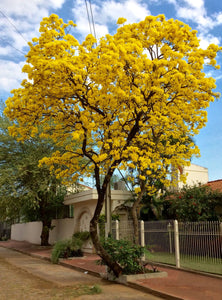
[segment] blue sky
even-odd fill
[[[19,87],[20,83],[25,76],[21,71],[22,67],[25,62],[24,54],[28,52],[27,41],[38,35],[39,24],[43,17],[49,16],[52,12],[58,14],[64,21],[73,20],[77,25],[75,32],[75,36],[81,41],[90,31],[87,15],[85,0],[1,0],[0,7],[0,99],[6,100],[12,89]],[[114,0],[90,0],[95,24],[95,28],[97,37],[101,37],[107,33],[113,34],[116,29],[116,22],[119,17],[124,17],[130,22],[137,22],[144,19],[148,15],[152,15],[165,14],[167,19],[171,18],[178,19],[190,25],[193,29],[197,29],[200,40],[201,47],[206,48],[211,42],[222,46],[222,1],[216,0],[124,0],[120,1]],[[222,99],[211,104],[208,110],[208,123],[195,138],[195,142],[199,146],[201,154],[201,158],[194,158],[191,162],[208,168],[209,174],[209,180],[222,179],[222,119],[221,115],[222,109]],[[216,72],[212,69],[206,71],[217,80],[217,91],[222,92],[222,69]],[[218,59],[219,64],[222,65],[222,54],[219,54]],[[87,2],[89,6],[89,0]]]

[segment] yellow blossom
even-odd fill
[[[128,20],[122,17],[118,19],[117,24],[121,25],[122,24],[126,22]]]

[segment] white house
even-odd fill
[[[205,184],[208,182],[209,178],[208,173],[208,169],[204,167],[194,164],[190,164],[190,166],[179,167],[177,171],[177,172],[172,175],[172,182],[174,181],[178,182],[176,184],[176,186],[174,186],[174,189],[181,189],[184,185],[191,186],[197,185],[200,184]],[[186,177],[186,181],[185,183],[179,180],[181,175],[185,175]]]

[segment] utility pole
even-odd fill
[[[106,223],[106,229],[107,235],[111,234],[111,187],[110,182],[107,186],[106,192],[105,203],[105,207]]]

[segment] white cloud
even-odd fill
[[[102,2],[102,6],[101,13],[102,16],[101,21],[103,23],[116,22],[119,17],[123,17],[127,18],[128,22],[137,22],[144,19],[146,16],[150,14],[145,4],[135,0],[130,0],[121,2],[117,2],[117,1],[112,0],[110,1],[106,1]],[[99,15],[97,10],[97,18],[99,18]]]
[[[66,0],[47,0],[49,1],[42,0],[30,0],[32,1],[24,0],[1,0],[1,6],[4,7],[4,13],[5,13],[10,16],[19,17],[25,17],[25,19],[30,21],[33,23],[40,18],[41,18],[46,15],[47,15],[49,9],[52,8],[57,9],[61,8],[65,1]]]
[[[219,12],[213,15],[213,19],[216,20],[213,22],[217,25],[218,25],[222,24],[222,12]]]
[[[62,7],[66,0],[47,0],[49,1],[41,0],[1,0],[0,29],[0,53],[1,57],[6,57],[8,61],[0,60],[1,77],[0,78],[0,89],[5,90],[10,90],[19,86],[19,84],[25,75],[21,73],[21,66],[23,62],[18,64],[14,62],[15,59],[24,59],[23,53],[27,53],[27,41],[31,41],[32,38],[39,35],[38,29],[42,18],[48,16],[53,8],[55,10]],[[13,60],[9,61],[9,59]]]
[[[184,0],[184,2],[188,4],[190,6],[194,8],[199,9],[203,7],[204,7],[204,1],[202,0]]]
[[[45,2],[44,0],[35,0],[31,1],[17,0],[2,0],[1,3],[4,8],[3,12],[8,16],[13,18],[13,20],[21,18],[27,22],[33,23],[38,22],[39,22],[39,19],[43,17],[47,12],[47,8],[50,7],[49,2]]]
[[[103,36],[109,32],[111,32],[117,21],[119,17],[123,17],[127,18],[128,22],[137,22],[144,19],[148,15],[150,15],[150,11],[148,10],[147,5],[139,0],[129,0],[121,1],[109,0],[104,1],[95,1],[92,5],[93,16],[95,24],[96,31],[97,37]],[[80,34],[84,37],[90,33],[89,24],[87,14],[86,6],[84,0],[77,0],[74,4],[73,11],[75,23],[77,24],[77,29]],[[90,14],[90,9],[88,5],[89,12]]]
[[[176,5],[177,0],[168,0],[168,3]]]
[[[43,17],[48,16],[50,9],[60,9],[66,0],[47,0],[49,1],[41,0],[33,0],[29,1],[19,0],[1,0],[1,5],[2,9],[0,28],[0,38],[4,37],[8,37],[11,43],[12,40],[13,45],[21,51],[28,43],[24,40],[30,41],[34,36],[38,35],[39,24]]]
[[[186,0],[186,5],[184,6],[180,6],[177,2],[176,4],[177,16],[186,20],[191,20],[201,26],[205,27],[210,25],[212,21],[206,14],[206,12],[203,1],[197,1]]]
[[[57,9],[61,8],[63,5],[65,1],[66,0],[49,0],[48,2],[50,5],[51,6]],[[46,1],[43,1],[44,4]]]
[[[2,56],[6,56],[13,53],[12,49],[13,50],[14,49],[9,46],[5,46],[7,47],[0,47],[0,55]]]
[[[77,26],[76,30],[84,37],[90,33],[90,29],[87,16],[87,12],[86,8],[85,1],[81,0],[77,0],[74,2],[74,6],[72,10],[74,17],[73,19]]]
[[[12,61],[24,60],[24,56],[21,52],[27,52],[27,41],[30,41],[34,36],[38,36],[39,23],[42,19],[58,9],[72,9],[66,6],[66,0],[1,0],[1,11],[7,15],[8,19],[0,15],[0,56],[8,59],[6,65],[0,60],[1,77],[0,87],[5,90],[18,86],[17,83],[21,78],[21,70],[17,64]],[[218,11],[213,15],[208,15],[204,4],[204,0],[185,0],[181,1],[175,0],[151,0],[147,1],[143,0],[96,0],[91,1],[97,38],[110,33],[114,33],[116,29],[116,22],[119,17],[126,17],[129,23],[141,21],[150,13],[148,3],[151,9],[155,3],[162,5],[166,1],[174,6],[176,10],[176,17],[189,22],[191,21],[197,24],[202,48],[206,48],[210,43],[220,44],[220,39],[210,34],[213,29],[222,23],[222,12]],[[73,5],[72,12],[74,17],[69,16],[78,26],[75,30],[84,38],[90,32],[85,3],[85,0],[73,0]],[[17,28],[22,35],[17,32],[13,26]],[[89,5],[89,0],[86,1]]]
[[[206,35],[202,34],[199,36],[200,42],[200,46],[202,49],[206,49],[209,45],[209,44],[213,44],[211,43],[218,45],[220,44],[220,40],[216,37],[212,35],[208,34]]]
[[[173,0],[168,0],[169,3],[173,4],[176,10],[176,14],[178,18],[183,19],[188,22],[191,21],[196,24],[199,33],[199,37],[201,40],[200,44],[202,48],[206,48],[211,43],[220,44],[220,39],[210,34],[211,30],[218,26],[222,24],[222,13],[220,11],[213,15],[209,15],[206,9],[204,0],[185,0],[181,1]]]
[[[217,14],[210,16],[207,13],[207,9],[206,11],[204,0],[188,0],[180,1],[172,0],[168,0],[168,2],[174,5],[176,10],[177,17],[187,20],[189,20],[197,24],[198,28],[202,30],[208,31],[221,24],[222,24],[222,12],[218,12]]]
[[[21,82],[25,77],[26,79],[26,75],[21,71],[23,66],[25,62],[16,63],[11,61],[1,60],[0,61],[1,70],[0,77],[0,90],[9,91],[15,88],[18,88]]]

